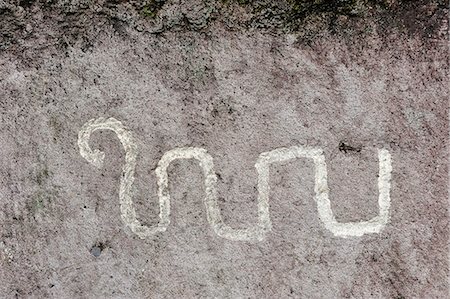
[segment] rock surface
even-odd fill
[[[326,1],[230,1],[55,1],[0,1],[0,298],[443,298],[449,295],[448,104],[448,11],[446,1],[337,1],[333,7]],[[141,239],[122,222],[118,191],[126,154],[115,133],[104,129],[93,133],[89,146],[105,152],[104,166],[99,170],[79,155],[78,134],[85,122],[101,117],[115,117],[132,132],[138,151],[132,196],[138,219],[143,225],[154,226],[158,223],[159,208],[156,169],[160,158],[169,150],[180,147],[202,147],[213,157],[217,179],[218,202],[224,222],[234,228],[249,228],[257,222],[258,177],[254,166],[260,154],[280,147],[303,146],[321,148],[326,158],[331,206],[338,222],[359,222],[378,215],[378,149],[385,148],[392,154],[391,202],[388,225],[379,233],[345,238],[334,236],[319,219],[314,187],[314,163],[304,158],[273,164],[270,169],[270,214],[273,226],[262,241],[237,241],[219,237],[208,223],[204,203],[205,191],[203,171],[196,160],[177,160],[168,167],[170,193],[172,200],[171,223],[166,231]]]

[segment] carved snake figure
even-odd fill
[[[214,168],[213,159],[205,149],[196,147],[177,148],[170,150],[163,155],[155,171],[157,176],[159,205],[160,209],[158,226],[150,227],[141,224],[137,219],[131,195],[137,156],[137,146],[130,131],[125,128],[121,122],[113,118],[98,118],[89,121],[83,125],[78,136],[78,144],[81,156],[85,158],[88,162],[99,168],[103,166],[104,153],[98,150],[92,150],[89,145],[89,140],[92,133],[97,130],[111,130],[115,132],[124,147],[126,154],[122,177],[120,181],[119,198],[122,221],[141,239],[166,230],[170,223],[170,195],[168,185],[168,174],[167,169],[171,162],[178,159],[197,159],[203,171],[206,194],[204,198],[208,221],[218,236],[232,240],[255,241],[263,240],[266,234],[272,227],[269,209],[269,186],[270,164],[300,158],[312,159],[315,167],[315,196],[319,217],[325,227],[336,236],[342,237],[361,236],[368,233],[379,233],[385,226],[389,219],[390,197],[390,184],[392,168],[390,153],[385,149],[378,149],[379,169],[378,183],[379,195],[378,203],[379,207],[379,214],[367,221],[341,223],[337,222],[332,212],[327,181],[327,169],[324,155],[322,149],[297,146],[285,148],[280,148],[260,154],[255,166],[258,176],[258,221],[255,226],[245,229],[234,229],[224,223],[217,200],[218,196],[216,188],[217,178]]]

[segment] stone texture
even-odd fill
[[[100,26],[102,17],[74,20],[69,9],[58,11],[51,6],[62,27],[45,27],[55,21],[44,17],[53,11],[35,3],[28,7],[10,4],[10,11],[36,12],[34,23],[43,30],[31,37],[21,35],[34,26],[23,25],[24,31],[9,28],[13,37],[3,39],[0,55],[0,298],[336,298],[445,298],[449,293],[448,110],[448,81],[447,22],[435,16],[446,16],[448,11],[430,2],[417,18],[422,21],[433,6],[429,38],[421,28],[403,32],[389,25],[390,33],[384,32],[377,18],[357,19],[376,31],[362,34],[324,31],[306,43],[303,32],[271,26],[274,31],[242,26],[230,29],[226,21],[250,18],[251,9],[234,3],[224,11],[199,1],[167,2],[151,21],[129,9],[129,21],[110,26],[110,14],[95,35],[87,34],[90,23]],[[196,161],[176,161],[169,169],[172,204],[171,225],[166,232],[141,241],[120,220],[118,189],[125,154],[115,134],[109,131],[95,132],[90,146],[106,151],[105,165],[99,171],[78,154],[77,133],[86,121],[102,116],[120,119],[133,133],[140,148],[134,188],[134,201],[140,222],[155,226],[159,213],[155,168],[164,151],[183,146],[205,147],[213,157],[219,180],[220,205],[225,221],[237,229],[256,223],[257,178],[254,165],[259,154],[278,147],[299,145],[323,147],[327,161],[332,208],[339,222],[365,220],[377,215],[377,148],[388,148],[393,158],[390,222],[381,233],[346,239],[335,237],[319,221],[315,202],[313,164],[301,159],[272,166],[270,204],[273,229],[262,242],[237,242],[218,237],[209,226],[202,201],[204,192],[202,172]],[[173,21],[178,14],[181,24],[162,31],[151,30],[156,23]],[[228,12],[214,21],[201,23],[209,12]],[[60,32],[66,26],[83,33],[70,39]],[[92,13],[99,4],[89,2],[87,10]],[[342,143],[360,149],[343,151]]]

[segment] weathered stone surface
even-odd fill
[[[367,2],[355,2],[361,15],[341,4],[337,12],[306,10],[289,2],[270,8],[271,14],[256,10],[263,4],[244,2],[173,1],[157,2],[42,2],[0,3],[1,30],[0,51],[0,293],[2,298],[179,298],[205,297],[234,298],[445,298],[449,293],[448,109],[447,9],[437,2],[416,2],[416,8],[393,0],[386,8]],[[205,193],[202,170],[195,160],[179,160],[169,166],[169,187],[172,200],[171,224],[166,231],[141,240],[120,220],[119,185],[125,160],[124,150],[113,131],[94,132],[89,145],[105,152],[105,164],[98,170],[81,156],[77,145],[79,131],[88,120],[100,117],[116,117],[133,133],[139,152],[132,196],[139,220],[149,226],[157,225],[159,209],[155,168],[165,152],[178,147],[203,147],[213,157],[218,180],[219,206],[225,222],[234,228],[245,228],[257,223],[257,174],[254,166],[260,154],[281,147],[299,146],[322,147],[328,167],[328,183],[333,212],[340,223],[367,220],[378,214],[378,148],[386,148],[392,156],[390,221],[380,233],[348,238],[336,237],[319,221],[314,188],[314,165],[307,158],[272,164],[270,176],[270,211],[273,227],[263,241],[237,241],[219,237],[208,224],[203,200]],[[383,22],[383,16],[399,25]],[[339,24],[331,27],[329,19]]]

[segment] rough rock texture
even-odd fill
[[[196,0],[174,1],[0,1],[0,298],[433,298],[443,298],[449,295],[448,104],[448,9],[445,1],[204,1]],[[273,228],[262,242],[233,241],[218,237],[208,224],[202,200],[205,194],[202,171],[195,160],[173,162],[169,169],[172,215],[169,230],[142,241],[121,222],[119,204],[119,184],[125,151],[112,131],[94,132],[90,146],[106,151],[105,167],[97,169],[81,157],[77,144],[78,132],[86,121],[99,117],[115,117],[132,131],[139,149],[133,197],[139,220],[145,225],[157,225],[159,210],[155,169],[162,155],[170,149],[185,146],[203,147],[213,156],[218,178],[219,203],[225,222],[235,228],[249,227],[257,221],[255,163],[260,153],[280,147],[300,145],[323,148],[326,157],[332,207],[338,222],[360,221],[378,215],[377,148],[389,149],[393,158],[390,221],[382,233],[346,238],[335,237],[320,223],[315,202],[313,164],[304,158],[271,166],[270,206]]]

